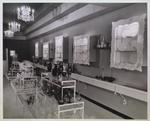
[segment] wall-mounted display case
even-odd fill
[[[65,37],[63,35],[55,37],[55,61],[59,61],[68,60],[68,52],[69,54],[68,49],[68,37]]]
[[[44,60],[48,60],[49,58],[49,43],[43,43],[43,58]]]
[[[111,52],[111,67],[114,67],[120,69],[135,70],[142,71],[143,59],[144,34],[145,30],[145,20],[146,16],[145,14],[140,16],[136,16],[126,19],[117,21],[112,23],[112,33]]]
[[[36,42],[35,45],[35,56],[36,58],[40,58],[43,57],[43,44],[40,40],[40,42]]]
[[[35,57],[39,57],[39,43],[35,43]]]
[[[15,50],[10,50],[10,56],[15,56]]]
[[[49,58],[52,59],[55,57],[55,47],[54,40],[52,38],[49,42]]]
[[[91,37],[93,36],[87,35],[78,35],[80,36],[76,36],[74,37],[73,48],[73,63],[81,64],[90,65],[90,62],[95,62],[96,60],[96,42],[97,40],[93,38]]]

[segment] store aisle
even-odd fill
[[[7,79],[4,77],[3,80],[3,88],[4,86],[3,95],[3,116],[4,114],[3,118],[33,118],[30,112],[28,111],[24,111],[23,113],[21,105],[18,101],[18,99],[16,102],[16,96],[11,87]]]
[[[3,109],[4,118],[34,118],[33,113],[32,113],[30,109],[30,111],[26,109],[23,111],[22,105],[20,104],[18,100],[16,102],[16,96],[9,84],[8,80],[4,77],[4,81],[3,85],[4,86],[4,90],[3,94],[4,92],[3,102],[4,100]],[[82,100],[83,101],[85,102],[85,119],[121,119],[120,117],[100,107],[92,103],[87,100],[86,101],[83,97]],[[57,102],[51,101],[54,99],[46,99],[49,100],[49,105],[48,103],[49,107],[51,105],[55,105],[53,104]],[[46,118],[55,118],[54,116],[50,115],[50,114],[49,112],[49,115],[47,111]],[[44,118],[43,115],[39,115],[38,116],[37,118]],[[47,110],[51,108],[48,107],[48,105],[46,110],[50,112],[52,112],[54,111]],[[39,109],[41,109],[41,112],[40,114],[42,114],[42,112],[45,112],[43,111],[42,110],[43,109],[42,107],[40,108],[39,106]]]

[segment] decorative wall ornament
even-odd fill
[[[97,46],[95,46],[99,49],[109,49],[111,45],[108,41],[107,42],[104,36],[100,34],[98,39]]]
[[[142,71],[143,59],[143,49],[145,25],[145,21],[146,15],[144,14],[140,16],[136,16],[126,19],[117,21],[112,23],[112,32],[111,51],[111,67],[117,68],[120,69],[135,70]]]

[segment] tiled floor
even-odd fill
[[[51,110],[53,109],[52,106],[54,107],[55,102],[56,103],[54,99],[51,98],[47,99],[45,104],[46,104],[45,108],[42,107],[44,107],[43,105],[39,103],[38,107],[36,109],[36,116],[33,114],[34,110],[31,106],[31,108],[22,108],[22,104],[17,100],[16,101],[16,96],[6,78],[4,78],[4,93],[3,102],[4,102],[3,106],[4,118],[57,118],[53,116],[54,112]],[[96,105],[90,102],[89,101],[82,98],[82,102],[83,100],[85,104],[85,113],[84,117],[87,119],[120,119],[122,118],[118,116]]]

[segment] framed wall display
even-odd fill
[[[10,56],[15,56],[15,50],[10,50]]]
[[[63,36],[62,35],[60,36],[55,37],[55,61],[63,61]]]
[[[55,48],[54,50],[55,46],[54,48],[55,43],[54,45],[54,40],[52,38],[49,42],[49,58],[52,58],[50,59],[54,58],[55,54]]]
[[[140,16],[136,16],[126,19],[117,21],[112,23],[112,32],[111,51],[111,67],[122,69],[133,70],[142,71],[143,59],[144,34],[145,28],[145,22],[146,14],[144,14]]]
[[[35,57],[39,57],[39,43],[35,43]]]
[[[43,46],[43,58],[44,60],[48,60],[49,58],[49,43],[44,43]]]
[[[73,63],[82,64],[89,65],[90,64],[89,57],[90,56],[89,53],[89,38],[91,38],[87,35],[78,35],[80,36],[76,36],[74,37],[73,50],[74,50],[73,53]]]

